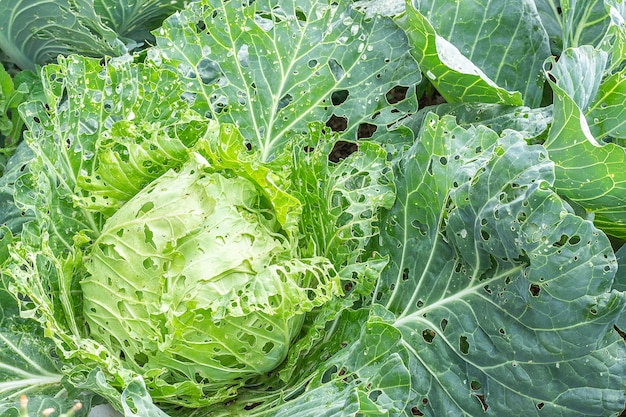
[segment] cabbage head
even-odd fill
[[[281,228],[269,200],[254,182],[244,177],[212,170],[201,156],[195,155],[179,172],[171,170],[146,187],[107,220],[86,261],[88,275],[82,282],[85,317],[94,338],[124,359],[125,366],[144,375],[155,375],[169,385],[182,381],[200,382],[205,392],[235,386],[273,369],[285,359],[290,343],[299,332],[305,313],[329,300],[336,288],[333,267],[325,258],[298,259],[296,246]]]

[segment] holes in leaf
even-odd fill
[[[489,287],[489,285],[485,285],[483,288],[483,289],[486,293],[490,295],[492,294],[492,290]]]
[[[447,158],[442,156],[443,157],[440,157],[439,161],[442,166],[443,166],[447,165],[448,161]]]
[[[332,379],[333,375],[337,373],[338,369],[336,365],[334,365],[327,369],[322,376],[321,381],[323,383],[327,383]]]
[[[446,328],[448,324],[448,320],[446,319],[442,319],[440,323],[440,328],[442,332],[445,332]]]
[[[312,59],[307,62],[307,66],[311,69],[315,68],[318,64],[318,61],[316,59]]]
[[[408,268],[404,268],[402,272],[402,279],[403,281],[407,281],[409,278],[409,270]]]
[[[273,342],[267,342],[263,345],[262,349],[265,354],[269,354],[274,348],[275,346]]]
[[[579,243],[580,243],[581,240],[580,237],[575,235],[575,236],[570,237],[570,240],[569,238],[568,242],[570,245],[575,245]]]
[[[279,101],[277,108],[277,110],[280,110],[284,108],[290,104],[293,100],[293,96],[289,94],[285,94]]]
[[[418,230],[421,235],[426,236],[428,232],[428,226],[422,223],[417,220],[413,220],[411,223],[411,226],[416,229]]]
[[[333,114],[327,122],[326,121],[326,126],[328,126],[332,131],[337,132],[341,132],[347,130],[348,120],[346,117],[340,116]]]
[[[529,290],[532,296],[534,297],[538,297],[540,293],[541,289],[538,284],[531,284]]]
[[[461,336],[459,339],[459,348],[461,352],[462,353],[466,355],[470,352],[469,351],[470,346],[467,340],[467,337],[465,336]]]
[[[488,241],[490,238],[490,234],[485,230],[483,229],[482,228],[480,233],[483,240]]]
[[[221,76],[221,70],[218,64],[215,62],[206,58],[202,58],[196,66],[196,70],[203,84],[212,84],[218,81]]]
[[[424,302],[422,300],[418,300],[416,304],[417,307],[420,308],[424,306]]]
[[[429,175],[433,176],[433,161],[431,157],[427,170],[427,171]]]
[[[135,295],[138,301],[143,301],[144,296],[143,291],[139,290],[136,290],[135,293]]]
[[[408,87],[402,86],[395,86],[386,92],[385,98],[389,104],[394,104],[399,102],[405,99],[408,91]]]
[[[562,247],[565,245],[569,238],[567,235],[562,235],[558,241],[552,244],[553,247]]]
[[[148,362],[148,358],[146,354],[144,353],[137,353],[134,355],[134,359],[135,361],[139,366],[143,366]]]
[[[154,203],[152,202],[146,202],[146,203],[142,205],[140,209],[138,211],[136,217],[140,217],[143,214],[147,213],[154,208]]]
[[[431,329],[426,329],[422,331],[422,336],[425,342],[428,343],[432,343],[432,342],[436,336],[436,333]]]
[[[506,333],[504,329],[502,327],[501,329],[500,327],[499,332],[501,335],[505,335]]]
[[[356,143],[343,141],[337,141],[334,146],[333,149],[330,153],[328,159],[332,162],[336,163],[344,159],[350,155],[358,150],[358,146]],[[348,220],[352,220],[351,216]]]
[[[358,138],[369,138],[373,136],[377,129],[377,126],[372,124],[366,123],[361,123],[358,127],[358,129],[357,134]]]
[[[537,407],[538,410],[542,410],[545,404],[543,402],[539,402],[541,403],[538,403],[536,407]]]
[[[233,355],[223,354],[221,355],[215,355],[214,358],[221,366],[228,368],[240,369],[246,366],[245,364],[237,362],[237,358]]]
[[[247,333],[243,332],[239,332],[237,335],[238,340],[242,342],[243,343],[247,344],[252,347],[256,345],[256,338],[254,335]]]
[[[479,400],[484,411],[487,411],[489,407],[486,402],[484,396],[485,395],[479,394],[474,396]]]
[[[411,408],[411,414],[414,416],[423,416],[425,415],[421,412],[417,406],[415,406]]]
[[[372,401],[376,402],[379,397],[382,393],[382,391],[380,390],[374,390],[370,392],[368,396]]]
[[[331,101],[333,105],[338,106],[342,104],[346,101],[349,96],[349,91],[344,89],[342,90],[338,90],[334,91],[331,95]]]
[[[334,79],[338,82],[344,77],[345,73],[344,69],[340,63],[337,60],[333,59],[329,59],[328,64],[329,68]]]
[[[204,20],[200,20],[196,22],[195,27],[196,33],[201,34],[199,33],[203,33],[206,29],[206,24]]]
[[[144,225],[144,230],[143,228],[144,236],[144,242],[149,245],[153,247],[153,249],[156,249],[156,245],[153,239],[153,233],[148,226],[149,225]]]
[[[475,391],[479,390],[483,387],[482,386],[479,381],[473,380],[472,380],[470,384],[470,388]]]
[[[149,258],[144,259],[143,264],[144,269],[149,270],[155,270],[156,268],[156,266],[152,258],[148,257]]]

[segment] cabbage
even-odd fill
[[[164,380],[176,381],[182,378],[202,381],[207,387],[214,388],[268,372],[284,360],[291,341],[301,328],[303,313],[330,300],[332,285],[332,265],[324,259],[292,259],[293,245],[281,231],[270,204],[257,187],[248,179],[211,171],[201,156],[196,155],[182,172],[170,171],[145,188],[107,220],[100,235],[93,245],[86,267],[90,275],[81,282],[84,300],[84,313],[91,330],[91,336],[124,357],[129,367],[138,372],[162,368]]]

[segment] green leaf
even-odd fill
[[[127,386],[122,393],[122,404],[125,417],[141,417],[145,416],[162,417],[168,417],[168,415],[156,406],[153,402],[142,378],[134,378]]]
[[[507,129],[518,131],[528,140],[537,140],[547,134],[548,127],[552,121],[552,106],[541,108],[531,109],[527,107],[507,106],[497,104],[477,103],[442,103],[442,104],[423,108],[414,115],[408,117],[402,121],[402,125],[410,127],[413,132],[419,132],[430,112],[442,117],[448,115],[454,116],[458,125],[467,128],[473,125],[483,125],[500,134]]]
[[[147,39],[153,39],[149,32],[150,31],[157,28],[165,18],[184,7],[187,1],[183,0],[171,0],[167,1],[155,0],[141,0],[137,1],[123,0],[93,0],[93,8],[104,24],[115,31],[122,39],[126,40],[131,39],[136,42],[140,43]]]
[[[300,199],[304,202],[303,213],[306,229],[301,231],[321,251],[320,255],[328,257],[338,269],[358,263],[371,239],[379,234],[378,222],[380,209],[391,207],[395,198],[392,174],[390,164],[386,160],[386,152],[377,144],[364,141],[354,145],[355,151],[344,159],[335,163],[329,160],[328,155],[331,151],[335,141],[324,137],[325,129],[319,125],[310,125],[310,133],[316,143],[313,149],[302,146],[296,147],[293,152],[293,176],[298,179],[294,185]]]
[[[477,102],[513,105],[525,105],[536,107],[541,103],[544,82],[541,67],[542,63],[550,54],[547,36],[541,27],[537,13],[530,1],[485,1],[481,0],[458,2],[432,0],[419,2],[419,7],[408,4],[406,30],[411,42],[411,53],[419,62],[423,72],[448,102]]]
[[[374,298],[394,314],[393,326],[402,332],[404,347],[410,352],[414,411],[428,416],[449,415],[505,415],[512,410],[524,415],[601,415],[622,410],[624,401],[622,380],[626,367],[617,359],[625,353],[611,327],[625,304],[624,294],[610,292],[617,264],[608,239],[590,223],[572,214],[550,187],[554,179],[553,165],[541,145],[528,146],[520,135],[510,131],[501,136],[481,126],[464,129],[457,126],[451,117],[428,116],[416,144],[398,160],[396,170],[398,201],[383,219],[381,239],[375,249],[391,257],[388,269],[382,275]]]
[[[619,291],[626,292],[626,243],[616,252],[616,256],[618,263],[618,269],[615,277],[614,288]],[[626,333],[626,311],[622,311],[622,312],[617,321],[616,325],[622,332]]]
[[[0,300],[2,304],[0,312],[0,414],[5,415],[11,408],[17,411],[20,397],[26,394],[29,398],[29,409],[34,410],[56,406],[57,409],[64,408],[73,400],[68,400],[66,391],[61,383],[63,375],[60,369],[60,365],[54,353],[54,347],[50,340],[44,339],[35,321],[20,319],[14,315],[15,311],[4,307],[7,300],[12,304],[14,300],[8,300],[8,296],[4,289],[0,286]]]
[[[21,0],[0,0],[0,9],[5,11],[0,17],[0,47],[20,68],[34,70],[36,65],[54,61],[59,54],[79,53],[89,56],[119,55],[125,52],[126,48],[113,30],[104,25],[94,11],[92,2],[88,0],[67,0],[36,2],[35,4],[25,3]]]
[[[621,98],[626,93],[625,70],[619,74],[610,76],[600,84],[599,80],[607,60],[607,54],[586,46],[565,51],[559,62],[553,63],[547,72],[555,97],[553,122],[545,145],[551,159],[555,162],[556,178],[555,186],[559,193],[581,205],[588,211],[594,213],[596,225],[611,235],[622,238],[626,237],[626,174],[623,168],[626,163],[626,150],[618,144],[601,142],[603,131],[610,131],[618,135],[623,128],[623,118],[626,114]],[[594,138],[594,132],[600,136]]]
[[[197,110],[208,117],[237,126],[248,145],[260,152],[262,162],[266,162],[277,156],[293,136],[307,131],[307,124],[312,121],[327,121],[334,115],[347,123],[340,136],[355,141],[360,126],[373,125],[380,134],[392,123],[417,107],[413,86],[421,79],[417,64],[406,52],[406,37],[391,19],[379,16],[369,19],[343,2],[330,5],[325,1],[313,0],[282,1],[257,1],[243,7],[235,2],[205,0],[191,4],[185,11],[170,17],[156,33],[157,48],[150,51],[149,56],[155,62],[178,71]],[[405,99],[393,105],[387,101],[386,94],[396,85],[408,88]]]
[[[566,48],[588,45],[596,46],[601,42],[607,28],[609,19],[604,0],[535,0],[536,5],[544,27],[549,34],[553,55],[560,55]]]
[[[283,417],[292,416],[311,417],[315,416],[334,417],[361,415],[368,416],[397,416],[402,414],[410,397],[411,378],[407,364],[409,357],[402,343],[401,333],[386,321],[390,314],[377,305],[372,311],[365,309],[344,311],[337,322],[333,333],[309,354],[312,360],[307,364],[314,367],[308,374],[299,369],[298,373],[302,378],[276,394],[264,391],[245,393],[234,402],[223,407],[209,409],[209,414],[216,416],[230,416],[234,415]]]

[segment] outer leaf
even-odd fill
[[[106,25],[114,30],[120,37],[138,42],[151,38],[149,31],[155,29],[161,24],[163,20],[176,11],[182,9],[187,2],[186,0],[171,0],[167,1],[153,0],[140,0],[136,1],[122,0],[92,0],[94,9],[98,15]]]
[[[79,53],[89,56],[120,55],[127,49],[117,37],[116,33],[101,22],[93,9],[93,3],[89,0],[62,0],[58,1],[44,0],[33,3],[22,0],[1,0],[0,7],[5,12],[0,15],[0,48],[22,69],[35,69],[35,65],[54,61],[59,54]]]
[[[368,19],[352,9],[347,2],[331,2],[320,0],[275,1],[261,0],[242,7],[239,3],[205,0],[190,5],[186,10],[171,17],[156,33],[158,47],[150,53],[152,60],[177,70],[195,99],[194,107],[211,118],[236,125],[249,145],[260,152],[262,161],[269,161],[284,147],[291,137],[307,130],[307,123],[311,121],[326,121],[334,114],[348,121],[342,136],[354,141],[360,125],[366,123],[377,127],[379,134],[406,112],[415,111],[417,104],[412,88],[421,79],[416,63],[406,53],[406,36],[389,18],[379,17]],[[384,96],[396,85],[410,87],[406,100],[391,106]]]
[[[534,0],[536,4],[544,26],[550,37],[553,54],[558,55],[567,48],[588,45],[598,46],[604,35],[608,24],[608,15],[605,5],[606,1],[600,0]]]
[[[598,52],[590,47],[582,47],[566,51],[560,61],[553,65],[548,74],[555,95],[554,120],[545,144],[551,159],[555,161],[557,174],[555,185],[559,193],[573,200],[595,215],[595,223],[608,233],[621,238],[626,237],[626,173],[623,169],[626,163],[626,149],[613,143],[603,144],[593,136],[592,131],[599,132],[603,129],[612,129],[618,133],[623,127],[623,121],[614,118],[626,115],[618,97],[623,97],[626,83],[612,76],[599,86],[600,92],[597,99],[590,108],[593,118],[591,127],[583,113],[587,104],[594,98],[597,83],[593,77],[587,82],[573,84],[573,80],[578,77],[584,80],[583,73],[600,73],[606,61],[606,54]],[[581,83],[587,87],[580,87]]]
[[[0,180],[0,224],[5,225],[14,233],[19,233],[22,227],[23,223],[33,218],[33,214],[31,210],[26,211],[16,206],[14,199],[15,189],[15,185],[21,176],[28,172],[28,165],[33,156],[31,151],[23,141],[17,148],[13,156],[9,159],[4,173]],[[0,256],[0,264],[3,258]]]
[[[62,381],[63,377],[58,359],[55,355],[52,341],[44,338],[41,331],[36,322],[29,320],[24,320],[14,316],[2,317],[2,309],[6,301],[4,290],[0,287],[0,300],[2,304],[0,311],[0,415],[5,416],[12,415],[17,416],[20,409],[20,397],[27,396],[28,400],[26,409],[35,415],[40,415],[42,410],[52,408],[59,410],[67,410],[78,400],[84,401],[88,407],[92,396],[70,397],[77,392],[68,393]],[[5,308],[5,313],[10,312]]]
[[[460,126],[467,128],[473,125],[483,125],[500,134],[507,129],[518,131],[527,139],[536,139],[546,135],[549,125],[552,120],[552,106],[543,108],[531,109],[527,107],[514,107],[495,104],[475,103],[444,103],[439,105],[426,107],[415,114],[403,120],[402,125],[409,126],[413,132],[419,132],[430,113],[434,113],[441,117],[448,115],[453,115]]]
[[[605,0],[610,18],[610,24],[600,47],[611,55],[611,63],[609,71],[613,72],[617,69],[624,68],[624,61],[626,61],[626,2],[622,0]]]
[[[397,316],[393,325],[402,332],[404,344],[411,357],[412,388],[416,396],[412,412],[429,416],[452,415],[507,415],[511,411],[528,416],[548,414],[552,416],[599,415],[621,411],[624,401],[622,380],[626,365],[617,359],[626,352],[611,329],[625,302],[623,294],[610,292],[616,264],[608,239],[589,222],[573,215],[549,186],[554,177],[552,164],[541,146],[528,146],[520,135],[510,132],[501,137],[483,127],[464,129],[457,127],[452,119],[429,116],[416,144],[398,160],[397,172],[398,202],[385,218],[381,241],[376,248],[391,257],[390,265],[381,278],[375,298]]]
[[[616,256],[618,261],[618,270],[615,278],[614,287],[616,289],[623,292],[626,292],[626,245],[622,245],[622,247],[616,252]],[[623,311],[620,316],[616,324],[616,325],[622,332],[626,333],[626,311]]]
[[[481,102],[517,105],[525,104],[536,108],[541,102],[543,88],[542,63],[550,54],[547,36],[540,26],[538,15],[533,3],[529,1],[500,1],[466,0],[460,2],[432,1],[418,1],[418,8],[410,4],[407,8],[407,33],[412,43],[411,53],[415,56],[426,75],[448,102]]]

